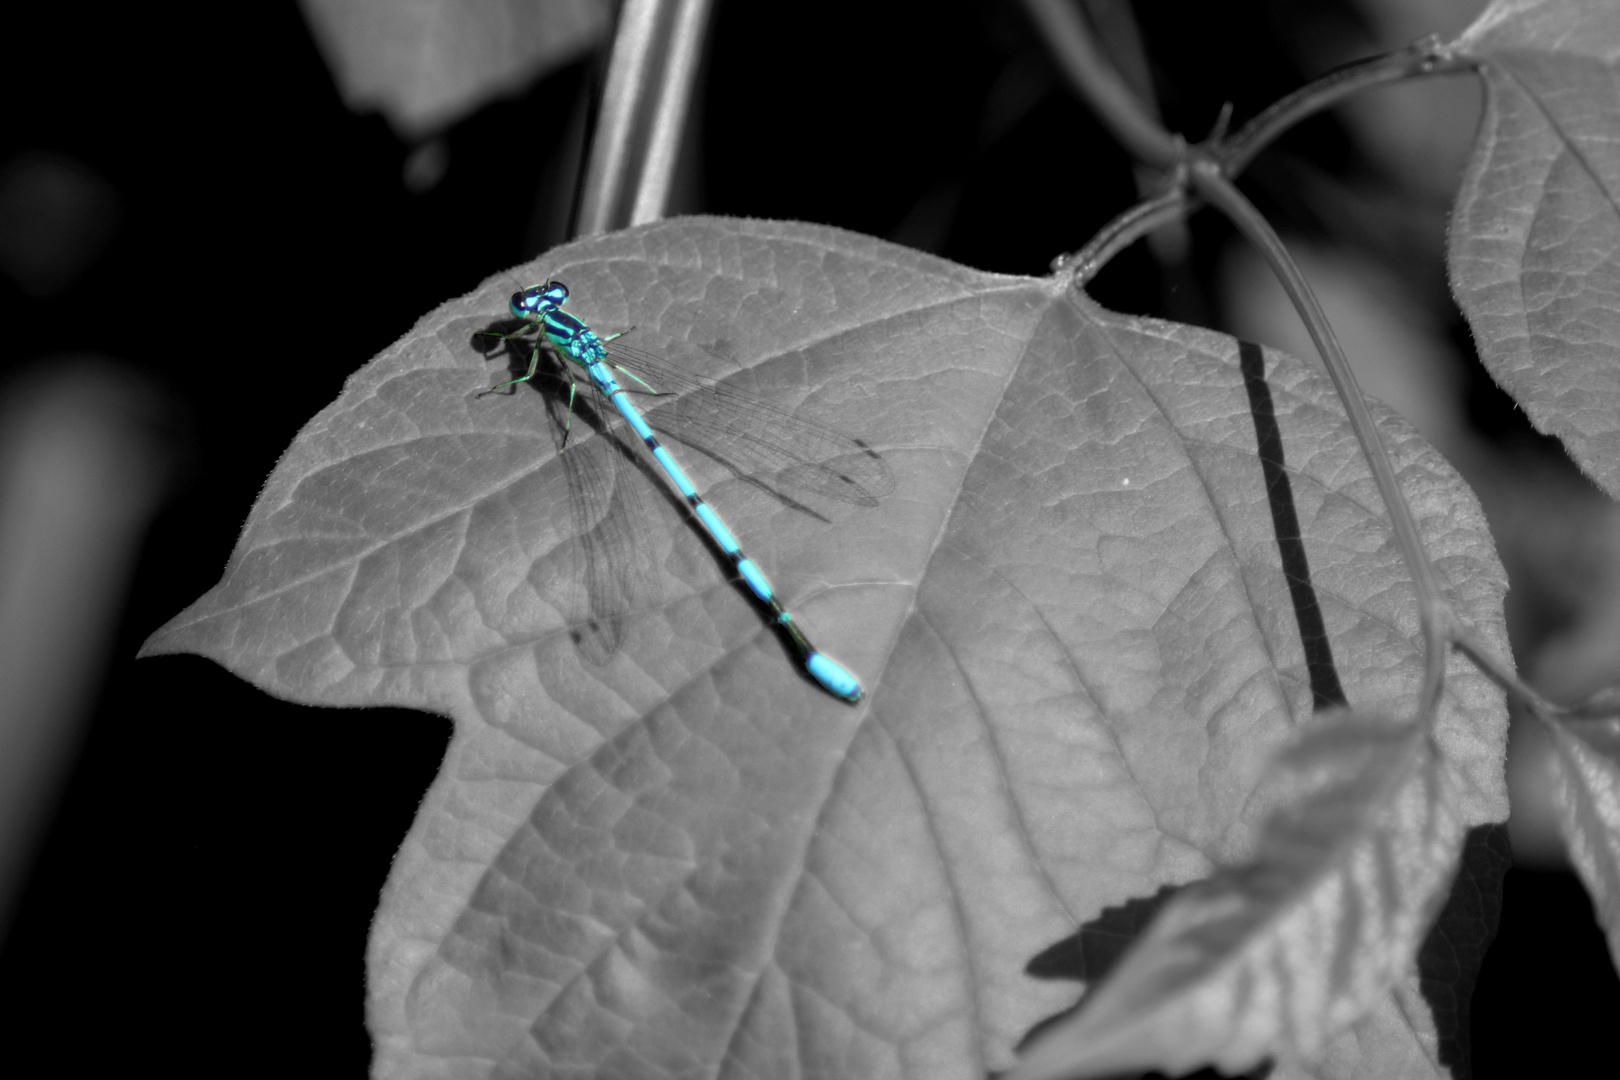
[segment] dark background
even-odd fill
[[[0,1011],[15,1044],[44,1041],[62,1073],[96,1075],[155,1060],[172,1076],[305,1071],[360,1076],[370,1055],[363,1023],[364,944],[377,893],[448,740],[445,719],[396,710],[318,711],[277,702],[200,658],[132,659],[144,637],[214,584],[261,483],[299,426],[336,396],[344,379],[436,305],[550,246],[570,160],[560,161],[553,127],[590,83],[580,62],[469,118],[446,134],[447,168],[435,186],[415,193],[404,182],[410,151],[380,118],[348,113],[295,7],[214,8],[203,20],[142,5],[62,7],[55,15],[11,16],[4,49],[8,117],[0,154],[47,150],[100,179],[93,259],[47,296],[1,280],[8,377],[84,353],[110,357],[158,389],[142,423],[171,466],[167,497],[146,535],[85,736],[0,952]],[[826,222],[920,247],[982,269],[1038,275],[1138,197],[1130,166],[1056,78],[1017,6],[901,2],[863,5],[858,21],[735,0],[720,4],[700,118],[701,154],[681,210]],[[1544,1073],[1610,1054],[1597,1033],[1620,1013],[1620,991],[1582,890],[1566,873],[1513,870],[1473,1006],[1476,1076],[1508,1075],[1526,1050]],[[1201,138],[1229,99],[1239,121],[1319,72],[1305,43],[1364,31],[1352,9],[1331,4],[1137,4],[1167,124]],[[1307,235],[1333,236],[1333,208],[1303,198],[1297,176],[1321,174],[1393,191],[1340,124],[1325,118],[1302,127],[1253,170],[1246,190],[1272,215]],[[1207,212],[1192,222],[1188,259],[1167,269],[1137,244],[1090,289],[1112,308],[1216,324],[1210,283],[1227,230]],[[1506,442],[1527,437],[1485,386],[1470,407],[1485,435]]]

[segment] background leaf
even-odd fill
[[[1555,759],[1554,796],[1569,849],[1570,858],[1590,894],[1597,918],[1607,936],[1611,959],[1620,968],[1620,719],[1552,724],[1558,750]]]
[[[152,639],[148,651],[202,651],[275,693],[313,703],[389,702],[446,712],[457,725],[447,758],[397,859],[374,929],[370,965],[379,1075],[480,1076],[578,1068],[616,1075],[722,1061],[737,1071],[824,1070],[864,1076],[971,1075],[1006,1066],[1030,1024],[1073,1001],[1067,988],[1027,977],[1029,960],[1106,908],[1248,857],[1266,807],[1254,790],[1270,755],[1313,713],[1324,661],[1357,706],[1410,702],[1422,676],[1413,599],[1372,487],[1325,378],[1299,362],[1190,327],[1111,314],[1049,281],[988,275],[835,229],[687,218],[571,245],[434,312],[361,371],[295,441],[267,485],[220,585]],[[879,506],[805,514],[711,469],[712,499],[824,647],[863,677],[871,698],[852,711],[806,683],[698,537],[649,485],[658,599],[633,613],[617,656],[600,666],[578,655],[564,618],[573,584],[556,571],[573,527],[542,392],[473,399],[500,370],[474,348],[473,332],[499,321],[511,289],[549,275],[566,279],[589,322],[736,361],[729,378],[870,441],[894,470],[898,490]],[[1461,610],[1500,651],[1502,576],[1474,500],[1439,458],[1387,411],[1380,424],[1431,551]],[[1504,816],[1502,697],[1466,663],[1454,662],[1436,733],[1447,832]],[[1367,1021],[1378,1051],[1423,1059],[1430,1035],[1414,999],[1396,993]],[[1279,558],[1278,486],[1292,506],[1325,639],[1302,642],[1300,589]],[[1285,463],[1269,477],[1256,458],[1259,388]],[[1367,1057],[1340,1042],[1324,1075],[1355,1076]]]
[[[1449,256],[1453,288],[1472,328],[1482,360],[1492,375],[1524,408],[1538,429],[1560,437],[1573,460],[1612,497],[1620,494],[1620,162],[1614,119],[1620,114],[1620,23],[1612,6],[1571,0],[1517,0],[1495,4],[1459,39],[1462,50],[1481,60],[1487,106],[1453,215]]]
[[[1453,871],[1462,830],[1445,816],[1453,803],[1421,723],[1399,723],[1336,709],[1317,718],[1286,751],[1269,783],[1290,788],[1264,826],[1256,859],[1179,893],[1110,980],[1085,1000],[1077,1015],[1041,1039],[1010,1080],[1051,1080],[1150,1069],[1180,1076],[1210,1061],[1228,1075],[1248,1071],[1269,1057],[1285,1056],[1291,1065],[1315,1060],[1335,1029],[1368,1012],[1405,974]],[[1363,1056],[1357,1068],[1369,1075],[1373,1064]],[[1383,1061],[1377,1075],[1395,1072]]]
[[[608,30],[611,6],[601,0],[300,0],[302,8],[349,108],[357,112],[381,111],[398,133],[413,138],[438,129],[494,98],[518,91],[524,84],[585,51]]]

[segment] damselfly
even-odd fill
[[[672,399],[655,410],[661,425],[667,407],[671,423],[701,434],[719,460],[746,476],[795,487],[837,499],[871,505],[894,489],[893,474],[879,456],[859,441],[729,389],[706,382],[640,352],[606,344],[621,335],[598,336],[583,321],[560,309],[570,296],[565,284],[550,280],[512,295],[509,310],[530,325],[514,333],[494,336],[511,339],[538,328],[562,359],[570,385],[563,453],[578,383],[569,364],[579,367],[631,427],[687,503],[694,517],[729,559],[752,594],[790,644],[803,667],[822,688],[847,702],[858,702],[864,694],[856,676],[814,647],[778,599],[772,585],[661,443],[614,373],[624,374],[633,391]],[[541,340],[537,337],[525,374],[490,387],[485,393],[532,379],[538,370]]]

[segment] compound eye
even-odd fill
[[[560,304],[567,300],[569,293],[567,286],[559,281],[550,281],[544,288],[546,299],[554,304]]]
[[[513,315],[520,318],[530,318],[535,314],[536,308],[535,298],[528,292],[513,293],[508,306]]]

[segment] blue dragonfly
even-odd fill
[[[490,335],[508,340],[538,329],[562,359],[569,382],[568,412],[564,427],[564,453],[578,384],[570,364],[583,370],[600,393],[628,423],[679,492],[699,523],[724,553],[776,628],[782,633],[807,673],[826,691],[853,705],[864,693],[855,675],[813,646],[757,564],[743,552],[737,540],[660,441],[614,373],[624,374],[635,392],[673,398],[671,404],[655,409],[661,427],[665,415],[684,432],[702,433],[715,450],[704,449],[737,473],[868,506],[893,490],[893,475],[879,456],[862,443],[734,390],[714,385],[637,350],[607,345],[625,332],[601,338],[580,319],[562,309],[570,294],[563,282],[552,280],[512,294],[509,310],[528,324],[516,333]],[[542,340],[537,337],[526,373],[480,392],[484,394],[531,380],[538,369]],[[658,383],[656,387],[618,360],[625,360]]]

